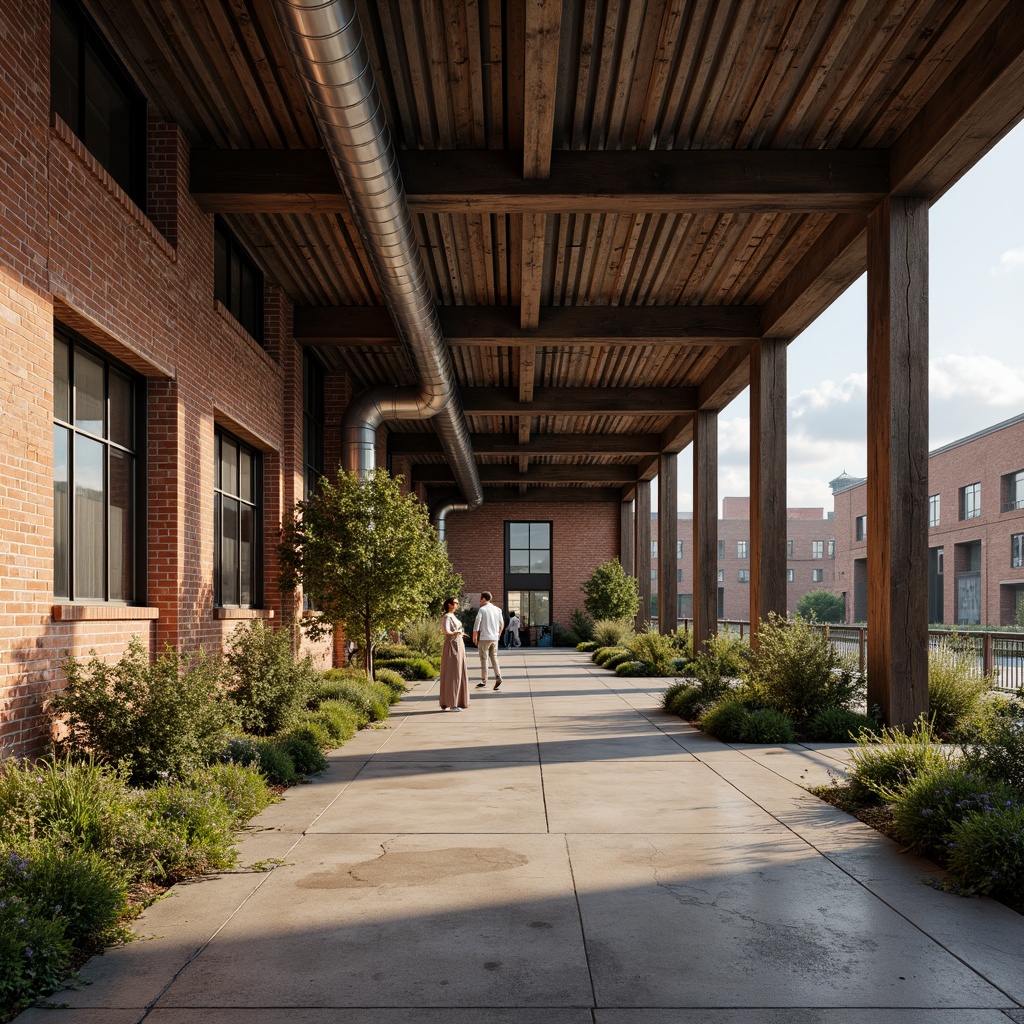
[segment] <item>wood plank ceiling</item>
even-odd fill
[[[1024,115],[1024,19],[1015,0],[359,0],[360,13],[401,164],[427,272],[452,353],[485,486],[623,487],[656,469],[658,452],[686,446],[693,410],[721,408],[747,384],[749,348],[761,337],[793,338],[865,268],[865,216],[887,193],[937,198]],[[361,388],[384,382],[412,383],[411,369],[381,306],[381,297],[278,29],[271,0],[88,0],[88,6],[162,118],[180,125],[192,146],[192,189],[204,210],[222,213],[296,305],[296,335]],[[391,446],[418,464],[424,485],[443,488],[448,479],[428,424],[395,423]]]

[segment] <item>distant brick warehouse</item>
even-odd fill
[[[946,624],[1015,625],[1024,613],[1024,414],[932,451],[929,456],[929,622]],[[867,616],[867,552],[872,529],[867,517],[867,481],[843,476],[834,481],[836,552],[836,589],[846,597],[847,621],[864,622]]]

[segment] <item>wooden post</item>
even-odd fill
[[[784,617],[787,613],[787,535],[786,502],[787,464],[786,456],[787,384],[786,362],[787,342],[783,339],[762,339],[751,352],[750,405],[750,594],[750,611],[751,642],[756,650],[758,625],[772,611]]]
[[[640,608],[636,617],[635,624],[638,631],[643,629],[651,614],[651,485],[649,480],[639,480],[637,484],[636,499],[636,574],[640,599]]]
[[[635,563],[635,536],[634,503],[630,501],[622,501],[620,508],[620,562],[626,575],[633,575]]]
[[[704,643],[717,632],[718,613],[717,550],[718,493],[717,484],[718,461],[717,452],[717,413],[713,411],[701,411],[696,414],[694,422],[693,457],[694,506],[693,521],[694,569],[693,592],[693,648],[695,654],[702,652]]]
[[[678,536],[678,465],[677,454],[664,452],[660,457],[659,472],[659,506],[658,611],[659,633],[664,634],[672,633],[676,626],[678,585],[676,552]]]
[[[909,726],[928,709],[928,266],[927,201],[914,198],[890,198],[882,202],[868,217],[868,469],[867,492],[868,602],[868,706],[879,705],[888,725]]]

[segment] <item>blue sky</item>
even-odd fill
[[[1024,170],[1024,123],[1008,135],[931,208],[929,223],[929,449],[933,449],[1024,412]],[[860,277],[822,316],[790,344],[788,355],[788,506],[833,506],[827,482],[844,470],[856,476],[866,475],[866,279]],[[747,391],[742,393],[719,417],[719,496],[749,494],[749,428]],[[690,516],[692,509],[692,450],[680,455],[680,514]]]

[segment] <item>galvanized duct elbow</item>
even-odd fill
[[[482,504],[483,495],[449,353],[424,270],[390,134],[365,43],[354,0],[277,0],[276,7],[283,33],[318,120],[325,147],[348,200],[388,308],[420,382],[418,387],[381,386],[356,397],[346,412],[342,427],[343,468],[364,474],[375,466],[376,430],[383,421],[432,418],[444,452],[470,509]]]
[[[435,505],[431,512],[431,520],[434,525],[440,541],[446,541],[446,522],[448,513],[462,511],[471,511],[475,506],[453,500],[448,500]]]

